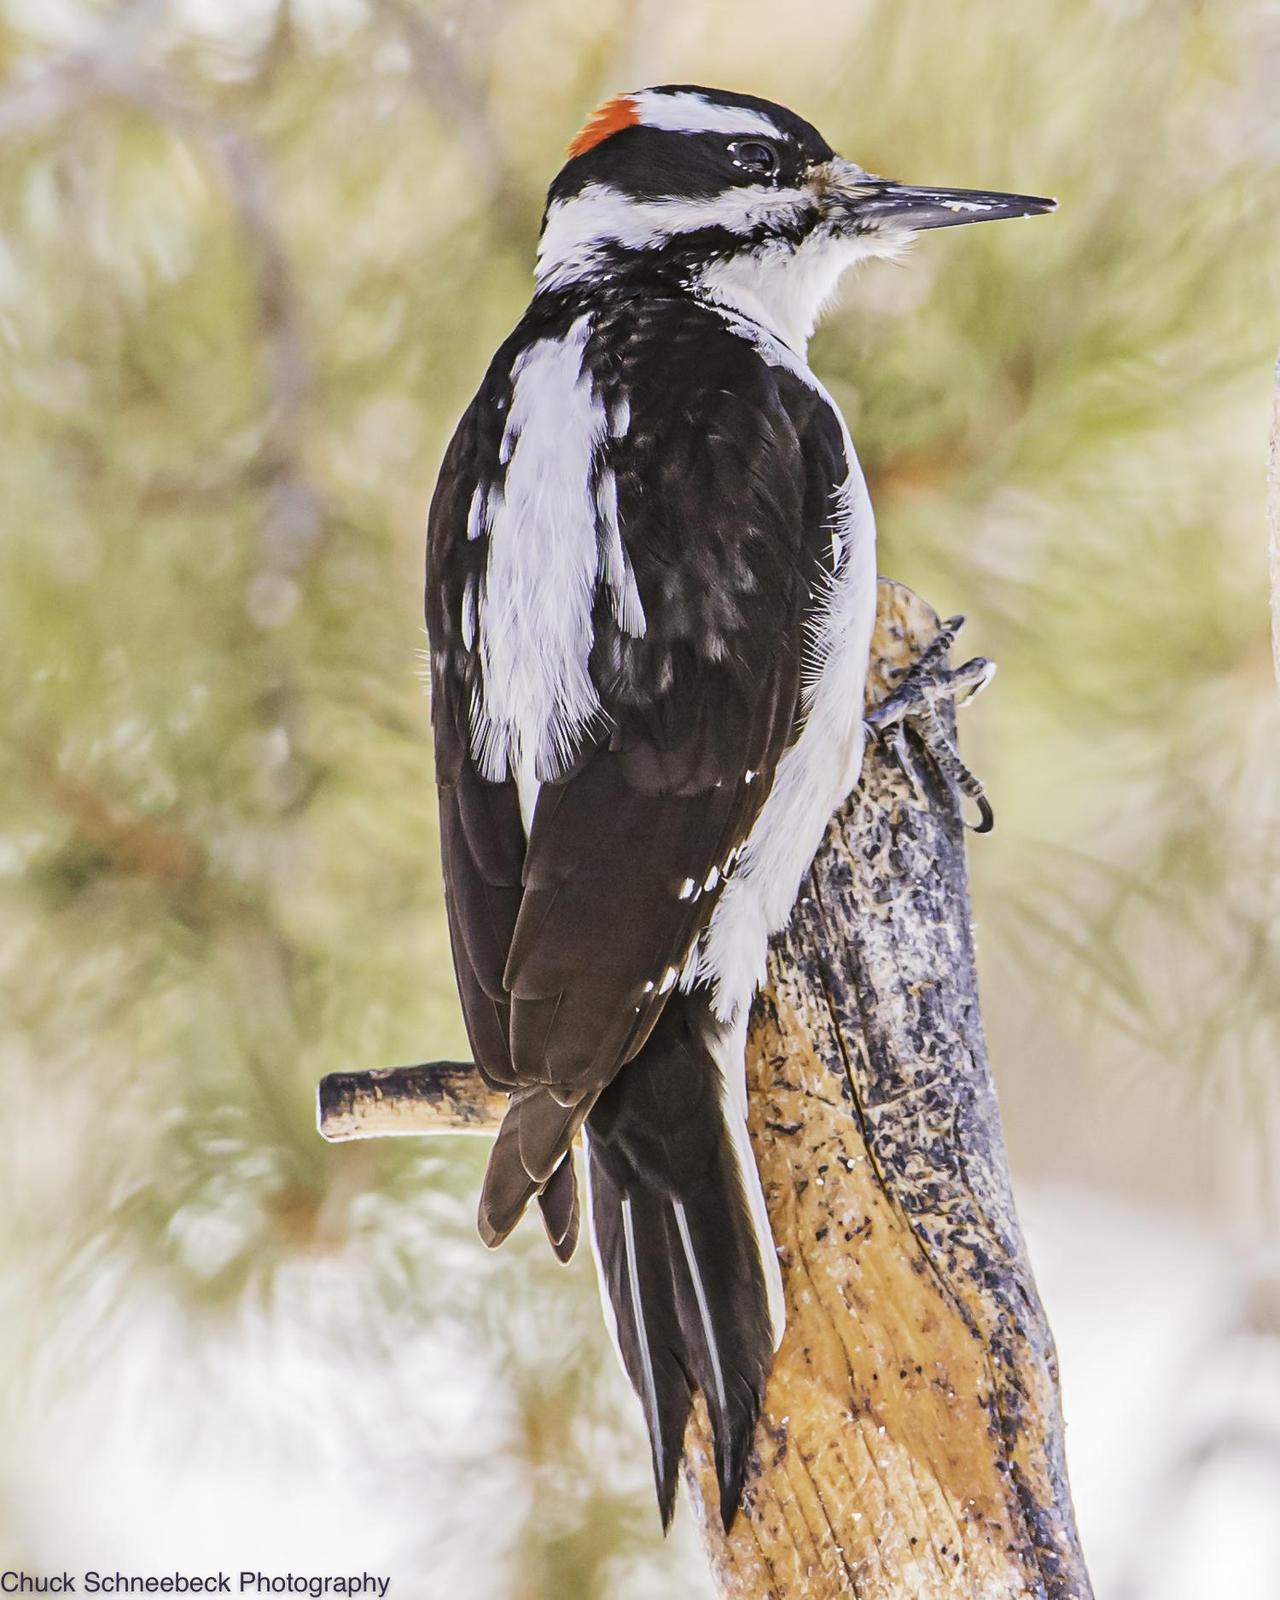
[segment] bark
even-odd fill
[[[742,1512],[727,1537],[720,1524],[706,1415],[699,1401],[687,1440],[687,1480],[721,1594],[755,1600],[955,1600],[960,1597],[1090,1600],[1066,1476],[1055,1351],[1016,1217],[980,1019],[959,797],[927,762],[915,760],[910,780],[887,748],[871,743],[860,788],[832,822],[788,927],[771,947],[768,982],[753,1010],[748,1063],[752,1138],[782,1264],[789,1323],[768,1387]],[[874,706],[937,632],[937,617],[907,589],[883,581],[868,700]],[[381,1131],[392,1073],[342,1075],[349,1086],[336,1121],[322,1110],[321,1131],[348,1137]],[[458,1066],[448,1063],[426,1119],[432,1127],[452,1125],[438,1105],[456,1091]],[[395,1126],[404,1132],[437,1068],[406,1068],[415,1092]]]

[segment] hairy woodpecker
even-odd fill
[[[761,98],[691,86],[664,86],[618,96],[596,110],[548,191],[531,306],[495,356],[448,449],[430,510],[426,602],[446,900],[458,988],[479,1071],[511,1099],[489,1161],[478,1214],[484,1241],[500,1244],[535,1197],[555,1251],[568,1260],[578,1237],[579,1205],[570,1145],[583,1131],[591,1228],[607,1312],[649,1430],[661,1517],[669,1522],[693,1388],[702,1390],[712,1421],[723,1522],[733,1519],[784,1309],[777,1257],[746,1131],[744,1037],[770,934],[784,925],[829,818],[858,778],[863,749],[863,694],[875,600],[874,520],[863,477],[841,414],[806,362],[807,339],[845,268],[862,256],[895,252],[917,230],[1050,211],[1050,199],[886,182],[839,156],[807,121]]]

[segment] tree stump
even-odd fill
[[[750,1129],[782,1266],[788,1322],[766,1395],[741,1513],[727,1536],[720,1523],[707,1417],[699,1399],[686,1441],[686,1474],[712,1568],[724,1596],[754,1600],[1091,1600],[1067,1483],[1055,1351],[1015,1213],[979,1011],[959,796],[925,760],[908,776],[885,745],[871,741],[860,785],[831,823],[787,928],[771,945],[768,982],[754,1004],[748,1050]],[[320,1085],[320,1131],[337,1138],[482,1126],[500,1107],[463,1065],[447,1063],[386,1073],[337,1074]],[[874,708],[939,630],[936,615],[904,587],[882,580],[867,703]]]

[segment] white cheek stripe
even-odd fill
[[[719,133],[783,138],[781,131],[767,115],[746,107],[719,105],[696,93],[671,94],[645,90],[627,96],[634,106],[641,125],[654,129],[693,133]]]
[[[780,189],[764,184],[734,187],[718,195],[700,199],[675,198],[649,201],[635,200],[608,185],[592,183],[570,198],[551,204],[539,244],[535,276],[540,289],[558,288],[595,271],[605,246],[616,245],[632,251],[658,246],[679,233],[720,226],[738,234],[749,234],[759,225],[784,222],[800,208],[814,205],[815,194],[805,186]]]

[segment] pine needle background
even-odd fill
[[[607,1347],[586,1255],[560,1270],[532,1227],[491,1258],[471,1228],[484,1149],[471,1140],[326,1148],[314,1134],[313,1087],[324,1072],[464,1053],[441,909],[420,618],[424,510],[449,430],[526,299],[542,194],[568,139],[598,98],[652,81],[710,82],[783,100],[868,168],[900,178],[1057,194],[1056,218],[923,239],[907,261],[863,269],[814,343],[813,360],[847,413],[878,511],[881,570],[970,620],[964,643],[1001,667],[961,734],[997,806],[998,832],[971,849],[987,1021],[1019,1191],[1106,1196],[1211,1241],[1235,1265],[1221,1292],[1275,1339],[1280,1198],[1280,718],[1268,638],[1264,486],[1280,281],[1280,10],[1265,0],[981,0],[946,8],[920,0],[570,4],[570,0],[183,0],[117,5],[10,0],[0,7],[0,437],[0,1182],[8,1225],[0,1290],[0,1551],[7,1566],[215,1564],[391,1572],[399,1595],[634,1600],[704,1592],[690,1528],[659,1538],[638,1415]]]

